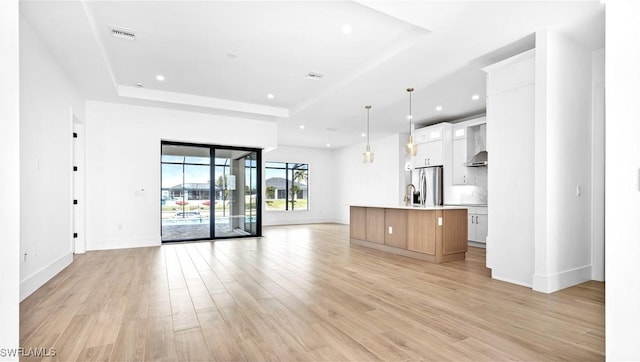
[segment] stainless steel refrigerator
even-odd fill
[[[415,168],[412,173],[412,182],[416,189],[416,194],[414,194],[413,202],[415,206],[432,206],[443,205],[443,170],[442,166],[434,166],[428,167]]]

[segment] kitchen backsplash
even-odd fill
[[[473,185],[453,186],[451,196],[449,200],[445,199],[446,204],[488,204],[488,192],[487,181],[488,167],[471,167],[467,169],[471,180],[473,180]]]

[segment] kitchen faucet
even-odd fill
[[[404,198],[405,206],[408,206],[410,201],[412,200],[413,194],[416,190],[415,186],[412,184],[408,184],[406,187],[405,195]],[[413,193],[410,194],[409,188],[413,188]]]

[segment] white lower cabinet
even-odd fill
[[[468,207],[468,240],[481,243],[486,243],[486,239],[488,232],[488,214],[487,207]]]

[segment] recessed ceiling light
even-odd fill
[[[165,77],[163,75],[159,74],[157,75],[156,76],[156,80],[159,81],[164,81],[165,79]]]
[[[326,146],[327,148],[331,147],[331,144],[327,143]]]
[[[473,95],[472,95],[471,99],[474,100],[478,100],[480,98],[479,95],[475,94]]]
[[[352,27],[348,24],[346,24],[342,26],[342,32],[345,34],[350,34],[352,31]]]
[[[305,127],[304,125],[300,125],[299,128],[300,129],[302,130],[306,128]]]
[[[274,94],[270,93],[267,95],[268,100],[269,99],[274,99]]]
[[[141,88],[145,86],[141,83],[136,83],[136,87],[137,87]]]
[[[366,137],[366,133],[361,133],[361,137]]]
[[[434,109],[437,111],[442,111],[443,109],[443,107],[442,106],[438,106]]]

